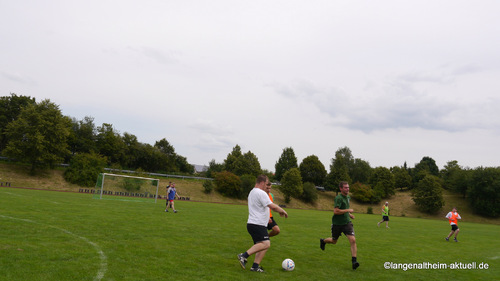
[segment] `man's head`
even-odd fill
[[[389,203],[387,202],[385,202],[385,206],[388,206]]]
[[[267,183],[269,183],[268,177],[265,175],[259,175],[256,180],[256,183],[255,187],[259,188],[265,191],[266,191]]]
[[[339,188],[342,195],[347,196],[349,192],[349,184],[345,181],[341,181],[339,184]]]
[[[457,211],[456,207],[453,207],[452,212],[457,212]]]

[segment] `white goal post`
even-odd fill
[[[136,199],[154,199],[154,203],[157,203],[159,184],[159,179],[134,176],[114,174],[110,173],[101,173],[98,175],[93,198],[103,199],[103,196],[119,196],[130,197]]]

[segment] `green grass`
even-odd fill
[[[262,274],[241,270],[235,255],[251,247],[251,239],[246,230],[247,206],[239,205],[176,201],[177,214],[164,212],[164,200],[156,204],[115,200],[96,200],[89,194],[47,191],[0,187],[0,280],[100,280],[153,280],[411,280],[496,280],[500,274],[500,226],[462,222],[458,243],[444,241],[450,229],[446,220],[435,220],[400,217],[391,217],[390,229],[375,226],[380,219],[379,215],[357,214],[354,222],[358,247],[359,270],[353,271],[350,266],[350,249],[346,237],[341,237],[337,245],[328,245],[325,251],[319,250],[319,238],[330,236],[331,212],[310,210],[288,209],[289,219],[276,217],[282,231],[279,236],[272,238],[272,245],[262,263],[267,272]],[[488,270],[456,269],[399,270],[384,269],[384,262],[405,263],[479,263],[484,262],[489,264]],[[291,273],[281,270],[281,261],[286,258],[294,259],[297,267]]]

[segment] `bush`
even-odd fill
[[[203,183],[204,191],[206,194],[210,194],[212,191],[214,187],[213,186],[213,181],[211,180],[205,180]]]
[[[242,196],[241,180],[238,176],[232,173],[227,171],[223,171],[215,174],[215,178],[216,190],[224,196],[235,198],[241,198]]]
[[[370,205],[368,208],[367,206],[367,214],[373,214],[373,209]]]
[[[303,184],[303,192],[300,198],[304,202],[313,204],[316,202],[318,198],[318,194],[315,185],[313,184],[315,183],[307,182]]]
[[[64,173],[64,179],[69,182],[85,187],[93,187],[99,174],[103,172],[106,164],[107,163],[107,159],[94,153],[81,153],[83,154],[78,154],[73,157],[70,162],[70,166],[66,170]]]
[[[363,203],[377,203],[381,200],[380,197],[375,195],[375,191],[368,185],[363,184],[359,182],[356,183],[352,185],[351,186],[351,197],[357,201]]]
[[[241,181],[241,198],[246,198],[249,196],[248,195],[255,185],[256,181],[256,177],[252,175],[247,174],[240,177]]]

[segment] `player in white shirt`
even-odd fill
[[[250,255],[255,254],[254,262],[250,271],[264,272],[260,264],[270,246],[270,242],[267,227],[269,219],[270,208],[286,218],[288,217],[287,212],[277,205],[272,202],[265,190],[267,185],[271,185],[267,176],[261,175],[257,178],[255,187],[251,191],[248,196],[248,204],[249,214],[247,222],[247,230],[252,237],[254,245],[245,252],[237,255],[239,261],[242,268],[245,269],[247,259]]]

